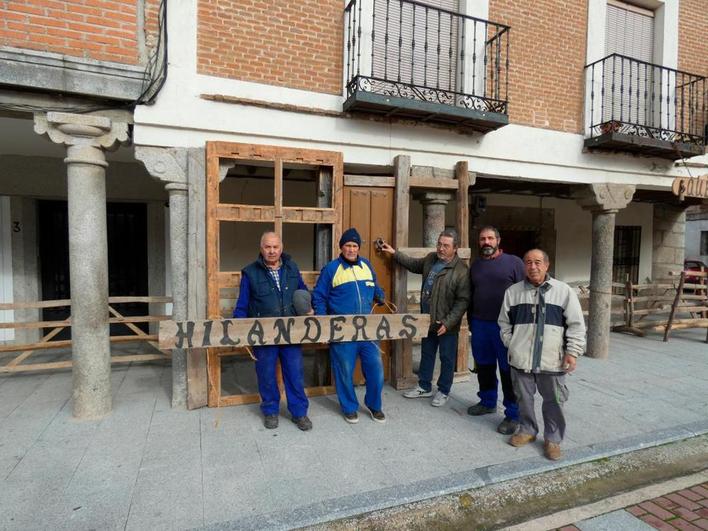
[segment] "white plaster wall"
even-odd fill
[[[13,298],[12,252],[11,233],[10,198],[6,197],[0,196],[0,302],[5,303],[13,303]],[[9,341],[14,339],[16,332],[12,329],[0,329],[0,341]],[[0,310],[0,322],[10,322],[14,321],[14,311],[10,310]]]
[[[685,238],[685,255],[686,259],[699,259],[708,265],[708,255],[699,255],[700,249],[701,231],[708,231],[708,219],[704,219],[702,220],[695,220],[687,221],[685,225],[686,229]]]
[[[67,179],[66,166],[61,158],[37,157],[10,155],[0,155],[0,194],[40,198],[55,199],[67,197]],[[167,194],[164,190],[164,186],[149,176],[141,163],[111,162],[106,169],[106,191],[108,200],[146,201],[153,200],[167,200]]]

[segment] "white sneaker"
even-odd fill
[[[431,403],[432,407],[439,407],[444,405],[447,401],[449,397],[445,394],[440,391],[437,391]]]
[[[408,390],[403,393],[403,397],[408,398],[420,398],[433,396],[433,392],[425,390],[418,385],[416,388]]]

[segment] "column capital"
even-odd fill
[[[453,192],[438,192],[423,191],[419,192],[414,192],[413,197],[419,201],[424,204],[433,204],[446,205],[450,201],[454,199],[455,195]]]
[[[635,185],[628,185],[609,183],[598,183],[586,185],[584,189],[575,195],[576,200],[583,209],[594,211],[616,212],[625,208],[632,199],[636,189]]]
[[[135,158],[143,163],[150,175],[157,180],[166,184],[166,189],[171,189],[175,190],[178,188],[167,188],[172,184],[184,184],[186,188],[187,178],[187,148],[171,148],[148,146],[135,146]]]
[[[120,143],[128,142],[128,124],[123,122],[113,122],[109,118],[101,116],[66,113],[62,112],[49,112],[45,113],[36,113],[34,117],[34,131],[41,135],[46,134],[51,141],[69,146],[84,146],[109,150],[117,148]]]

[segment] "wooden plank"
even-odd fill
[[[208,393],[207,354],[206,349],[193,349],[186,352],[188,361],[187,366],[187,408],[190,410],[207,406],[208,402]]]
[[[465,248],[470,247],[469,230],[469,193],[470,179],[467,161],[459,161],[455,167],[455,174],[458,185],[457,194],[457,228],[460,240],[460,247]]]
[[[219,270],[219,223],[216,212],[219,201],[219,154],[226,150],[226,146],[221,143],[207,142],[207,158],[206,163],[207,169],[206,196],[206,258],[207,280],[207,317],[216,318],[220,317],[218,276]]]
[[[241,285],[240,284],[241,272],[218,272],[216,276],[219,289],[235,288]],[[311,288],[313,288],[319,275],[319,271],[301,271],[304,282]]]
[[[316,228],[315,261],[315,269],[321,270],[331,258],[331,242],[334,226],[327,226],[327,224],[318,224]],[[317,206],[321,208],[333,208],[333,172],[331,167],[322,166],[319,170],[317,178]],[[337,220],[334,219],[335,225]]]
[[[276,156],[274,163],[274,230],[282,239],[283,233],[283,159]]]
[[[405,254],[413,258],[422,258],[426,256],[431,252],[436,252],[436,248],[429,248],[421,247],[417,248],[409,247],[396,247],[397,251],[400,251]],[[458,255],[461,259],[466,260],[470,260],[472,253],[469,247],[464,248],[460,247],[462,248],[458,248]]]
[[[301,223],[334,224],[338,218],[338,214],[334,209],[330,208],[298,207],[284,207],[282,210],[282,219],[290,223]]]
[[[459,183],[456,179],[448,178],[442,178],[423,176],[419,176],[411,175],[409,179],[409,188],[418,188],[442,190],[453,190],[457,191],[459,188]]]
[[[256,393],[250,394],[230,395],[220,396],[218,407],[223,407],[241,405],[256,403],[260,403],[260,395]],[[309,387],[305,389],[305,394],[309,397],[316,397],[334,394],[337,389],[333,386],[318,386],[316,387]]]
[[[391,176],[376,176],[354,175],[344,175],[344,185],[347,186],[394,188],[395,186],[395,177]]]
[[[145,337],[147,334],[142,330],[138,327],[130,323],[126,323],[126,326],[139,337]],[[113,315],[118,318],[123,318],[125,317],[112,307],[109,304],[109,313]],[[156,342],[150,341],[149,342],[150,345],[159,350],[159,346]],[[170,316],[164,316],[167,320]]]
[[[411,161],[409,156],[403,155],[397,155],[394,160],[395,193],[394,200],[394,248],[408,248],[409,213],[410,203],[410,187]],[[395,342],[393,346],[392,367],[392,376],[391,380],[394,388],[399,389],[414,381],[412,369],[412,342],[404,340]],[[397,264],[394,271],[392,300],[400,312],[407,312],[407,271],[401,266]]]
[[[226,204],[220,202],[216,207],[216,216],[218,221],[243,222],[273,222],[275,219],[275,210],[273,206],[265,205]]]
[[[332,152],[334,156],[331,162],[332,168],[332,181],[333,187],[332,206],[339,215],[333,226],[332,245],[332,257],[337,256],[339,251],[338,241],[343,231],[343,194],[344,190],[343,181],[343,156],[341,152]]]
[[[228,346],[247,346],[329,343],[347,341],[359,341],[409,339],[419,339],[427,335],[430,319],[429,314],[369,314],[367,315],[345,315],[305,316],[281,318],[255,318],[175,322],[176,321],[164,321],[160,324],[159,343],[161,349],[184,348],[198,348]]]
[[[0,303],[0,310],[33,309],[65,307],[71,305],[71,299],[63,299],[61,300],[38,301],[32,302]],[[109,303],[143,303],[168,303],[172,302],[172,297],[130,296],[109,297]]]
[[[667,324],[666,323],[665,331],[663,339],[664,342],[667,342],[669,337],[677,306],[680,300],[681,295],[683,291],[683,285],[685,281],[685,276],[684,272],[681,272],[679,283],[677,290],[676,297],[672,305]]]
[[[8,373],[40,371],[72,368],[72,361],[62,361],[60,362],[53,362],[0,367],[0,373]],[[161,354],[132,354],[134,355],[112,356],[111,363],[114,364],[138,362],[162,360],[170,359],[169,357]]]
[[[6,367],[12,367],[20,364],[34,353],[34,350],[28,350],[23,352],[8,363],[7,362]],[[47,342],[61,332],[65,327],[59,327],[52,330],[41,338],[41,342]]]
[[[58,348],[71,347],[71,340],[59,340],[55,341],[42,342],[14,345],[0,345],[0,352],[14,352],[22,350],[37,350]],[[159,337],[156,335],[147,335],[143,337],[138,337],[134,335],[128,336],[110,336],[110,343],[119,343],[135,341],[156,341]]]
[[[7,323],[0,323],[0,329],[26,329],[49,328],[59,327],[64,328],[72,326],[68,319],[63,321],[44,321],[19,323],[15,322]],[[109,323],[114,324],[122,324],[146,322],[157,322],[167,320],[172,316],[164,315],[156,316],[135,316],[115,318],[109,318]]]

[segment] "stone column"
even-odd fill
[[[436,247],[438,236],[445,228],[445,216],[447,203],[454,197],[452,193],[446,192],[424,192],[413,195],[423,204],[423,246],[429,248]]]
[[[681,205],[663,204],[655,203],[653,209],[653,243],[652,266],[652,280],[655,282],[669,279],[671,273],[683,270],[683,264],[685,257],[685,244],[686,238],[685,231],[686,207]]]
[[[186,179],[187,149],[135,146],[135,157],[143,162],[151,176],[164,183],[169,196],[171,287],[173,304],[172,319],[176,321],[183,321],[187,319],[187,272],[188,260],[187,256],[188,186]],[[186,351],[182,349],[172,349],[172,407],[186,408],[187,386],[187,370]]]
[[[590,299],[586,353],[589,357],[605,359],[608,357],[611,315],[612,275],[615,217],[617,211],[626,207],[631,200],[635,190],[635,186],[604,183],[588,185],[585,190],[578,198],[578,202],[583,208],[592,212],[592,256],[591,260]]]
[[[114,148],[128,139],[127,123],[113,123],[106,117],[51,112],[35,115],[35,132],[46,135],[53,141],[67,146],[68,203],[72,335],[73,413],[75,417],[84,419],[99,418],[111,412],[110,372],[111,368],[108,316],[108,273],[107,248],[105,171],[106,167],[105,150]]]

